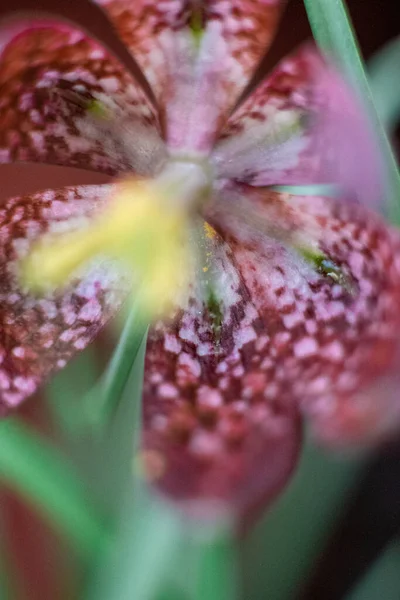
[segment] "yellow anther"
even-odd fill
[[[205,234],[208,239],[214,239],[217,235],[216,231],[215,230],[209,223],[205,221],[204,224],[204,230]]]
[[[25,283],[33,289],[39,291],[64,284],[79,267],[98,254],[120,259],[132,269],[134,279],[140,286],[137,292],[142,307],[148,317],[152,318],[167,309],[187,284],[189,246],[186,239],[188,215],[182,208],[168,201],[160,187],[150,182],[130,179],[119,183],[107,209],[85,229],[42,239],[21,265],[22,276]]]

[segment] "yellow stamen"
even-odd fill
[[[113,258],[121,259],[134,272],[134,279],[140,282],[139,300],[148,317],[151,318],[166,310],[187,283],[188,261],[188,246],[186,237],[188,214],[180,205],[169,202],[159,185],[149,182],[130,179],[118,184],[116,192],[107,209],[85,229],[56,236],[48,236],[40,241],[21,265],[22,280],[33,290],[39,291],[57,287],[65,283],[78,268],[98,254],[107,255]]]

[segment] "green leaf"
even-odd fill
[[[347,596],[347,600],[376,600],[380,598],[384,600],[398,600],[400,597],[400,579],[399,575],[400,567],[400,543],[396,540],[376,561],[367,574],[353,592]]]
[[[145,337],[148,328],[148,324],[142,317],[138,305],[134,305],[126,321],[121,335],[116,348],[105,372],[101,379],[89,393],[84,402],[91,423],[96,427],[101,429],[105,427],[115,412],[124,390],[140,347]]]
[[[100,444],[97,459],[97,478],[103,481],[103,495],[108,497],[108,504],[112,512],[119,511],[126,495],[131,499],[132,493],[132,482],[134,478],[134,458],[139,442],[141,431],[141,406],[144,365],[146,346],[146,335],[142,340],[124,390],[114,412],[111,416],[99,439]]]
[[[369,62],[368,66],[370,86],[375,101],[375,105],[381,121],[385,126],[388,131],[393,131],[400,120],[400,38],[397,38],[386,45],[378,52],[374,56]]]
[[[82,557],[87,559],[93,557],[103,547],[107,537],[102,521],[95,508],[91,504],[84,488],[74,471],[52,445],[42,439],[26,426],[14,419],[9,419],[0,423],[0,481],[15,491],[38,510],[53,526],[55,530],[62,534]]]
[[[378,138],[385,167],[386,191],[388,211],[390,217],[393,222],[400,224],[400,177],[394,155],[387,137],[378,117],[373,98],[355,36],[345,4],[343,0],[303,0],[307,11],[314,36],[321,49],[333,58],[341,70],[347,77],[359,96],[369,114]]]
[[[140,417],[142,384],[146,341],[143,340],[120,402],[104,433],[103,442],[99,459],[99,468],[104,474],[105,485],[104,494],[110,494],[109,504],[113,513],[117,512],[115,539],[108,553],[104,556],[95,572],[87,593],[89,599],[103,600],[126,598],[140,598],[144,600],[158,591],[158,568],[163,572],[165,559],[169,560],[172,555],[175,521],[171,521],[169,514],[157,512],[157,507],[153,509],[153,501],[144,495],[140,485],[134,485],[134,455],[138,446],[141,423]]]
[[[154,598],[154,600],[188,600],[187,594],[181,589],[175,585],[166,582],[163,586],[163,588],[158,592]]]

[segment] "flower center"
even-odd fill
[[[167,310],[188,288],[189,274],[192,263],[191,248],[188,237],[192,219],[210,196],[213,181],[211,169],[207,162],[176,157],[168,160],[156,178],[149,180],[126,177],[116,184],[105,209],[87,226],[75,231],[56,236],[50,233],[41,238],[21,264],[22,281],[34,291],[40,292],[62,286],[86,263],[97,255],[106,255],[122,261],[132,271],[132,279],[139,286],[135,291],[135,299],[139,301],[147,318],[154,318]]]

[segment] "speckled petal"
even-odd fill
[[[380,439],[400,426],[399,366],[400,312],[400,238],[398,232],[390,229],[376,216],[355,204],[314,197],[291,197],[253,189],[247,193],[259,196],[259,201],[268,207],[268,215],[281,214],[287,226],[302,232],[302,239],[308,239],[308,249],[325,256],[324,269],[307,259],[283,240],[256,233],[242,220],[231,218],[215,223],[231,247],[245,284],[256,309],[266,323],[267,341],[262,366],[267,381],[266,392],[277,398],[295,400],[310,419],[317,437],[328,443],[340,445],[369,443]]]
[[[371,126],[360,103],[332,66],[328,65],[313,46],[307,44],[292,56],[284,60],[229,119],[214,152],[214,160],[220,177],[227,177],[257,186],[326,183],[341,184],[349,195],[356,197],[365,204],[379,206],[382,201],[382,180],[381,163]]]
[[[63,231],[82,226],[91,215],[103,205],[110,192],[110,186],[74,187],[8,200],[0,209],[0,415],[4,415],[31,394],[50,373],[63,367],[72,356],[85,348],[112,314],[117,310],[126,292],[126,282],[112,262],[105,259],[98,259],[84,271],[81,278],[77,278],[63,294],[49,294],[40,298],[35,298],[22,289],[18,281],[18,258],[25,256],[34,240],[47,231]]]
[[[178,502],[193,516],[214,517],[221,511],[231,511],[242,519],[254,518],[259,510],[265,509],[287,481],[297,459],[301,437],[300,424],[296,408],[268,391],[268,372],[261,365],[268,352],[268,325],[262,320],[249,295],[229,248],[214,236],[211,241],[207,238],[204,250],[203,289],[194,293],[187,308],[179,313],[170,322],[156,325],[149,334],[145,371],[144,394],[144,429],[142,457],[148,476],[165,495]],[[210,298],[208,286],[211,282],[214,296]]]
[[[35,161],[91,169],[111,174],[128,170],[150,174],[163,152],[163,145],[157,130],[156,116],[139,85],[107,51],[80,31],[65,24],[49,21],[22,20],[5,23],[0,27],[0,163],[19,161]],[[98,110],[89,111],[89,101],[98,101]]]
[[[177,151],[206,151],[210,148],[222,118],[228,109],[232,108],[249,79],[256,65],[267,49],[273,37],[279,15],[286,0],[204,0],[165,0],[161,3],[150,0],[96,0],[110,16],[120,34],[146,75],[165,114],[166,137],[171,148]]]
[[[318,442],[329,447],[343,449],[351,449],[357,446],[366,446],[399,437],[400,423],[400,403],[399,399],[400,383],[400,345],[397,338],[397,343],[385,345],[380,343],[371,353],[372,368],[371,379],[377,374],[376,379],[362,386],[361,389],[353,392],[352,388],[355,382],[348,380],[348,387],[350,391],[346,390],[340,402],[332,401],[329,393],[325,399],[319,395],[311,394],[303,403],[303,411],[310,424],[311,431]],[[358,355],[363,353],[360,347]],[[353,358],[353,366],[357,359]]]

